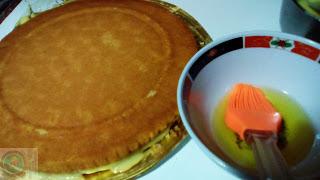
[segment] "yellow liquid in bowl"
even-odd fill
[[[262,89],[268,99],[282,116],[283,120],[283,126],[278,138],[278,146],[280,149],[289,166],[292,166],[303,160],[310,151],[316,134],[307,115],[299,105],[285,93],[269,89]],[[240,140],[238,136],[233,131],[228,128],[224,122],[224,118],[228,97],[226,95],[219,104],[213,115],[212,125],[214,138],[219,147],[225,154],[229,158],[242,167],[248,169],[255,169],[255,162],[253,153],[250,146],[245,142]]]
[[[320,0],[313,0],[310,2],[314,4],[312,5],[315,7],[317,7],[317,9],[312,7],[310,4],[311,3],[307,0],[297,0],[297,3],[306,11],[310,14],[314,16],[319,19],[320,19],[320,9],[319,11],[320,5]]]

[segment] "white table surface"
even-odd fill
[[[167,0],[170,2],[179,6],[193,16],[207,31],[213,39],[213,40],[229,34],[245,31],[256,30],[263,30],[280,31],[279,16],[280,16],[281,0],[197,0]],[[236,178],[210,160],[197,146],[194,141],[189,140],[187,144],[180,149],[176,154],[159,167],[140,178],[140,180],[183,180],[200,179],[198,180],[215,179],[231,180]]]

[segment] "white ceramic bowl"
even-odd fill
[[[180,78],[177,93],[177,98],[180,115],[187,130],[193,139],[205,153],[211,159],[229,172],[239,177],[254,177],[257,173],[250,172],[236,164],[221,151],[213,136],[212,120],[213,112],[219,102],[231,88],[235,83],[247,83],[255,85],[259,87],[267,87],[281,91],[287,94],[303,107],[304,110],[309,117],[315,132],[319,134],[320,128],[320,45],[307,39],[292,35],[276,32],[263,32],[251,32],[241,33],[229,36],[216,40],[199,51],[189,62],[186,66]],[[313,172],[312,168],[316,168],[320,166],[320,158],[318,157],[316,164],[308,165],[309,172],[304,170],[303,176],[310,176]]]

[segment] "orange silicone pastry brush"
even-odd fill
[[[229,96],[225,118],[226,125],[232,130],[239,135],[240,139],[244,140],[251,145],[255,158],[260,177],[264,179],[289,179],[289,175],[285,160],[277,146],[277,135],[279,132],[282,124],[282,120],[281,116],[272,105],[265,96],[262,90],[251,85],[245,84],[237,84],[231,91]]]

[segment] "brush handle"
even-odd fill
[[[288,168],[286,162],[277,146],[277,136],[272,133],[264,133],[248,132],[247,135],[247,142],[252,145],[251,146],[254,153],[258,171],[261,179],[290,179]]]

